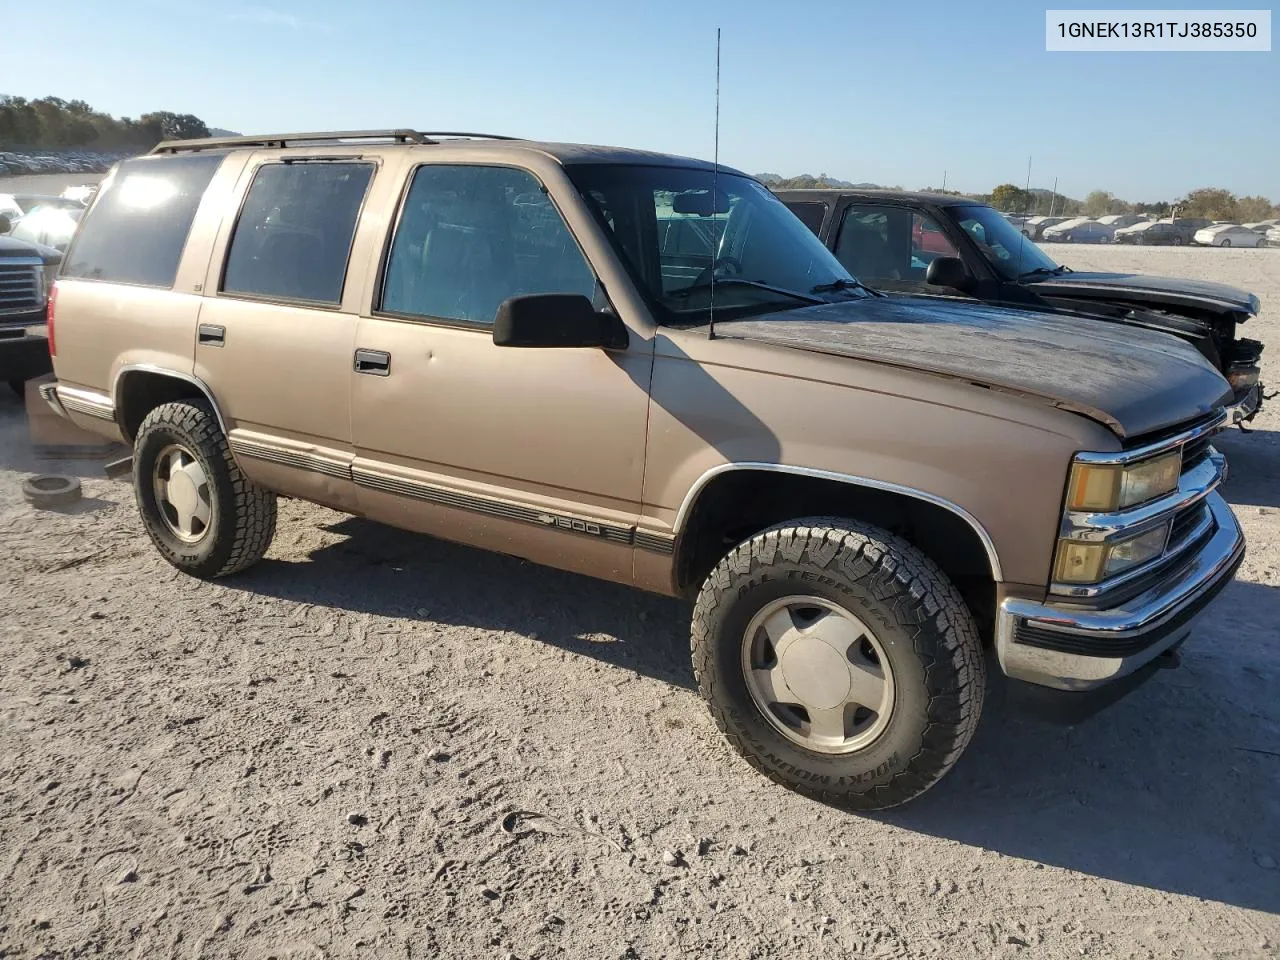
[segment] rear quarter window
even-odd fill
[[[171,289],[200,200],[222,160],[222,154],[201,154],[192,156],[141,158],[122,162],[100,192],[89,212],[85,215],[65,259],[60,276]]]
[[[810,201],[794,201],[784,204],[816,235],[820,235],[821,228],[828,209],[826,202]]]

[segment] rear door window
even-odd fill
[[[221,287],[223,293],[252,297],[335,305],[340,302],[358,216],[375,166],[362,162],[298,161],[289,163],[271,163],[260,166],[246,197],[229,246]]]
[[[904,281],[912,279],[913,243],[913,212],[905,207],[854,204],[847,207],[844,212],[834,252],[838,260],[856,277],[873,285],[887,281]]]
[[[102,189],[79,229],[64,262],[61,273],[63,277],[165,288],[172,288],[181,257],[200,200],[222,160],[223,154],[205,153],[187,156],[139,158],[122,162]]]

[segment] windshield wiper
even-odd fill
[[[740,278],[733,277],[714,280],[716,286],[737,286],[763,290],[781,295],[810,304],[818,304],[826,302],[819,298],[795,291],[759,282]],[[696,292],[711,289],[711,283],[701,283],[670,292],[667,296],[685,298]]]
[[[1055,276],[1060,274],[1069,270],[1064,264],[1053,268],[1040,267],[1018,274],[1018,279],[1036,276]]]
[[[846,289],[861,289],[874,296],[885,296],[881,292],[873,289],[855,279],[839,278],[831,282],[817,285],[811,288],[811,293],[818,293],[835,292]]]

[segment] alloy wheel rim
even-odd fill
[[[199,542],[208,532],[212,524],[214,509],[208,476],[200,462],[189,449],[180,444],[169,444],[162,449],[156,459],[152,472],[152,484],[159,515],[169,532],[182,542],[192,544]]]
[[[757,707],[774,728],[792,742],[810,751],[834,755],[853,753],[866,748],[880,736],[888,725],[896,698],[894,676],[882,643],[862,620],[837,603],[811,596],[789,596],[774,601],[762,608],[749,622],[742,640],[742,667],[748,690]]]

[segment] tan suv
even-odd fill
[[[954,764],[975,730],[984,696],[988,654],[1010,678],[1077,692],[1144,675],[1187,635],[1193,616],[1229,581],[1244,552],[1239,527],[1216,489],[1225,465],[1207,440],[1223,424],[1230,388],[1191,346],[1160,334],[971,304],[878,295],[860,285],[759,181],[703,162],[629,150],[399,131],[173,142],[115,168],[89,209],[61,269],[48,324],[58,380],[45,399],[76,423],[132,444],[136,499],[150,537],[168,562],[200,578],[237,573],[260,559],[273,539],[277,495],[303,498],[390,524],[695,601],[692,630],[694,670],[718,726],[751,764],[781,783],[862,809],[894,805],[925,791]]]

